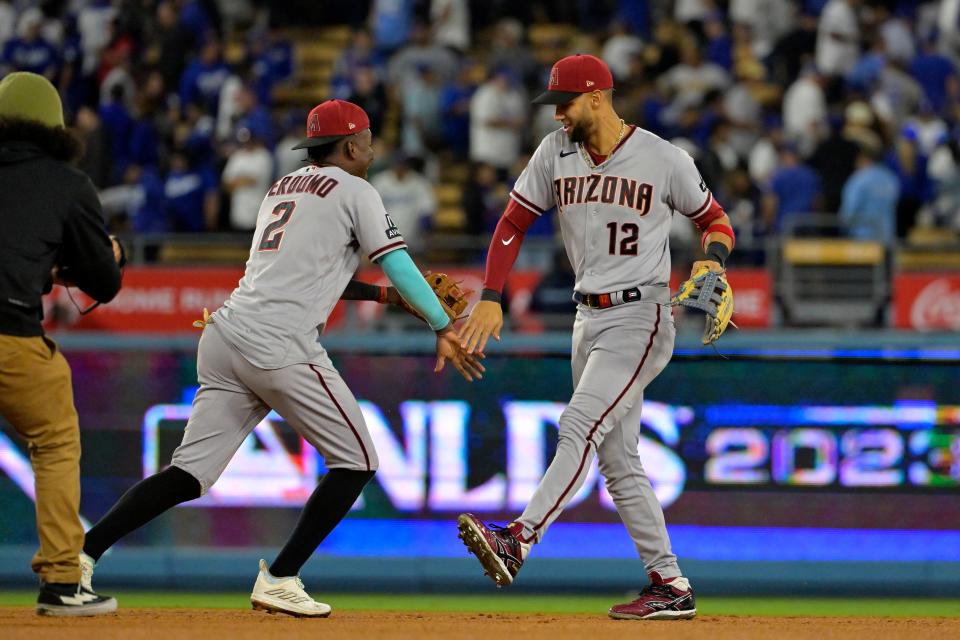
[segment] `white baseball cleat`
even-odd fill
[[[93,592],[92,579],[96,562],[93,558],[81,551],[79,555],[79,564],[81,572],[80,584],[83,589]]]
[[[297,617],[328,617],[333,609],[329,605],[315,601],[305,592],[303,583],[298,576],[284,577],[275,577],[270,574],[266,563],[262,558],[259,562],[259,572],[250,598],[253,609],[266,611],[270,613],[281,613]]]

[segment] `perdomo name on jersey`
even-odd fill
[[[562,177],[554,180],[556,200],[560,207],[573,204],[597,203],[608,204],[637,210],[641,216],[649,212],[653,196],[653,186],[648,183],[642,183],[634,179],[615,176],[602,176],[597,173],[586,176]]]
[[[287,176],[277,181],[268,192],[267,196],[285,195],[293,193],[312,193],[320,197],[324,197],[338,184],[337,180],[328,176],[320,175],[302,175],[298,176]]]

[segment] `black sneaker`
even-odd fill
[[[72,584],[62,583],[47,583],[41,582],[41,587],[37,600],[36,612],[41,615],[60,616],[91,616],[115,612],[117,608],[117,602],[113,597],[101,596],[77,583]]]

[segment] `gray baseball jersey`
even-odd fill
[[[663,305],[669,298],[670,255],[668,246],[671,217],[676,212],[698,221],[709,214],[713,200],[689,154],[649,132],[631,127],[611,154],[597,167],[581,145],[574,145],[561,129],[544,138],[510,194],[517,203],[538,214],[555,205],[565,247],[576,274],[576,291],[601,295],[640,286],[642,295],[637,301],[623,304],[623,297],[610,296],[618,305],[602,309],[579,305],[573,331],[572,358],[574,393],[560,419],[560,434],[556,454],[518,522],[523,525],[522,541],[537,543],[583,484],[596,455],[609,492],[648,572],[657,571],[664,579],[681,575],[665,526],[663,514],[637,452],[644,389],[670,361],[676,332],[670,308]]]
[[[607,293],[642,285],[667,285],[670,276],[669,233],[672,214],[676,212],[695,220],[709,212],[712,198],[691,158],[686,152],[644,129],[629,127],[619,145],[604,162],[596,167],[582,146],[571,143],[564,130],[558,130],[545,137],[516,183],[510,197],[538,215],[555,205],[566,251],[576,274],[575,289],[582,293]]]
[[[310,165],[281,178],[270,188],[261,205],[245,273],[236,289],[205,328],[198,349],[198,377],[200,384],[181,445],[174,452],[172,464],[197,477],[204,493],[218,479],[243,441],[272,408],[323,455],[327,467],[375,471],[379,462],[358,403],[321,346],[319,336],[330,313],[360,263],[361,252],[372,260],[406,246],[401,235],[385,210],[378,194],[369,183],[338,168]]]
[[[378,193],[366,180],[351,175],[337,167],[321,167],[310,165],[281,178],[270,189],[262,202],[244,275],[237,288],[214,316],[215,323],[252,364],[262,368],[279,368],[293,363],[320,362],[322,351],[318,338],[331,311],[365,255],[372,260],[406,246],[400,232],[386,211]]]

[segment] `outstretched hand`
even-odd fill
[[[497,340],[501,340],[500,333],[503,323],[503,316],[500,303],[481,299],[474,307],[468,319],[460,331],[462,337],[460,345],[468,354],[483,353],[488,340],[491,335]]]
[[[437,341],[436,346],[437,358],[435,372],[442,371],[448,359],[465,379],[470,382],[476,378],[481,380],[485,367],[478,361],[483,358],[483,354],[472,355],[464,351],[460,343],[461,339],[459,335],[449,324],[447,329],[437,334]]]

